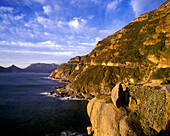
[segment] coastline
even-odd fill
[[[54,96],[57,94],[55,93],[51,95],[50,92],[44,92],[39,94],[44,95],[49,97],[53,97],[57,99],[58,100],[81,100],[79,101],[83,100],[90,101],[92,99],[79,98],[65,97],[58,97]]]
[[[61,83],[65,83],[65,85],[57,86],[56,85],[55,89],[51,90],[52,91],[41,93],[44,94],[45,94],[49,96],[55,97],[59,100],[86,100],[90,101],[91,99],[95,97],[96,96],[90,93],[83,93],[76,91],[70,90],[66,87],[69,85],[70,81],[68,81],[58,78],[47,77],[47,78],[52,80],[56,80]]]

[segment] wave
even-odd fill
[[[56,97],[56,93],[53,93],[52,95],[48,92],[43,92],[39,94],[44,95],[45,95],[49,97],[54,97],[58,100],[91,100],[89,99],[83,98],[79,98],[65,97]]]
[[[57,80],[55,81],[62,82],[62,79],[58,79],[49,77],[44,77],[44,79]]]

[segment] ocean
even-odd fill
[[[89,119],[87,115],[86,108],[88,101],[84,100],[59,100],[55,97],[50,97],[44,93],[52,90],[56,86],[64,85],[66,83],[59,82],[58,80],[54,80],[48,79],[49,73],[0,73],[0,124],[1,136],[15,135],[20,136],[60,136],[60,132],[67,131],[85,133],[86,131],[86,127],[90,125]]]

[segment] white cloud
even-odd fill
[[[50,6],[48,4],[47,6],[43,6],[44,13],[48,15],[50,15],[52,12],[52,10]]]
[[[45,0],[35,0],[35,1],[43,4]]]
[[[11,13],[14,9],[11,7],[7,7],[1,6],[0,8],[0,12],[10,12]]]
[[[123,1],[121,0],[115,0],[109,3],[108,4],[106,9],[107,13],[108,11],[112,11],[117,9],[119,3]]]
[[[110,28],[109,30],[100,30],[99,33],[108,34],[112,33],[111,32]]]
[[[55,41],[47,41],[35,43],[27,42],[23,42],[19,41],[15,42],[4,41],[0,41],[0,45],[6,46],[4,45],[9,46],[16,46],[14,47],[20,46],[27,47],[40,48],[44,48],[57,49],[61,47],[62,47],[62,45],[58,45]]]
[[[25,15],[23,14],[19,15],[18,15],[11,17],[11,19],[18,20],[23,19]]]
[[[100,4],[101,2],[101,0],[89,0],[95,4]]]
[[[80,27],[80,23],[78,18],[75,18],[68,23],[70,27],[73,27],[77,29]]]
[[[70,51],[68,52],[46,52],[36,51],[32,51],[18,50],[1,50],[1,52],[15,53],[29,54],[40,54],[53,55],[64,55],[69,56],[74,54],[75,53]]]
[[[47,18],[41,17],[43,16],[38,16],[37,19],[38,23],[42,24],[44,27],[49,28],[53,26],[53,21]]]
[[[84,19],[75,17],[67,23],[64,24],[68,24],[68,25],[70,28],[70,32],[74,32],[73,33],[75,32],[78,33],[86,31],[84,30],[88,28],[87,27],[85,24],[88,22]]]
[[[134,12],[136,16],[137,17],[140,13],[141,15],[142,10],[147,6],[149,5],[149,3],[153,0],[144,0],[146,1],[142,0],[131,0],[130,5],[131,5]]]

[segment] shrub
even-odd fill
[[[143,119],[143,118],[139,110],[136,110],[136,111],[129,113],[129,116],[135,120],[139,120],[138,121],[142,119]]]
[[[154,72],[153,73],[151,77],[153,79],[163,79],[169,77],[170,77],[170,68],[160,68],[158,69]]]
[[[145,87],[139,86],[129,86],[130,91],[130,95],[134,97],[135,99],[139,99],[140,101],[140,103],[138,105],[138,109],[139,113],[141,113],[142,117],[142,124],[144,131],[146,135],[151,135],[156,133],[156,132],[153,128],[157,127],[158,128],[163,126],[164,124],[164,117],[166,98],[165,91],[163,90],[159,90],[152,87],[144,86]],[[138,114],[138,112],[134,112],[136,113],[131,113],[130,116],[131,116],[137,120],[140,119],[140,114]]]
[[[113,103],[111,97],[112,96],[106,96],[104,100],[105,100],[105,103]]]

